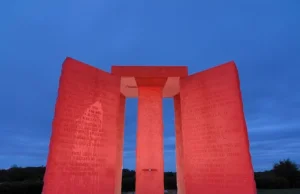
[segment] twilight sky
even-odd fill
[[[133,0],[53,0],[49,1],[33,0],[0,0],[0,141],[0,168],[7,168],[14,164],[21,166],[34,166],[45,165],[47,154],[61,65],[67,55],[109,72],[112,64],[130,65],[187,65],[191,74],[231,60],[235,61],[239,70],[245,111],[249,134],[253,164],[256,171],[270,169],[273,163],[281,159],[289,158],[300,163],[300,79],[299,75],[300,69],[300,0],[218,0],[203,1],[193,0],[153,0],[149,1]],[[135,147],[137,99],[127,100],[125,137],[124,168],[135,169]],[[173,102],[169,99],[164,101],[165,171],[175,171],[175,154]]]

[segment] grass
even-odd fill
[[[280,189],[276,190],[260,190],[259,189],[258,194],[300,194],[300,189]]]

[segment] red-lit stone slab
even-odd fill
[[[128,98],[138,98],[138,86],[147,86],[151,87],[155,86],[163,88],[163,98],[169,98],[173,97],[179,93],[179,81],[181,77],[186,77],[188,74],[188,70],[186,66],[112,66],[111,71],[113,75],[121,76],[121,93]]]
[[[184,175],[183,155],[183,139],[182,135],[181,118],[181,109],[180,100],[180,96],[179,94],[174,97],[174,101],[175,121],[175,127],[176,147],[176,168],[177,174],[176,172],[177,184],[177,193],[180,194],[185,194]]]
[[[63,65],[59,86],[47,165],[44,181],[43,194],[84,194],[120,194],[121,188],[123,155],[125,98],[138,97],[138,112],[136,157],[136,194],[164,194],[163,128],[162,113],[162,98],[174,98],[176,137],[176,161],[178,194],[256,194],[247,130],[244,115],[238,75],[236,65],[232,62],[189,76],[186,66],[112,66],[112,74],[108,73],[68,57]]]
[[[188,70],[186,66],[121,66],[114,65],[111,69],[112,74],[117,75],[124,77],[134,77],[149,78],[153,78],[158,77],[156,78],[175,77],[183,77],[187,76],[188,72]]]
[[[183,158],[185,193],[188,194],[256,194],[256,190],[253,171],[249,149],[249,144],[242,103],[238,74],[236,67],[233,61],[187,77],[181,80],[180,99],[181,97],[181,110],[183,146]]]
[[[179,81],[181,77],[186,77],[188,73],[187,71],[187,67],[181,66],[112,66],[112,74],[117,75],[121,77],[121,93],[127,97],[138,97],[138,123],[136,157],[136,194],[152,194],[154,193],[159,194],[164,194],[163,143],[162,105],[162,97],[173,97],[179,93]],[[151,187],[149,184],[151,181]]]
[[[123,159],[124,141],[124,132],[125,114],[125,101],[126,103],[125,95],[124,97],[121,93],[120,97],[120,101],[118,117],[118,122],[117,138],[117,158],[116,177],[116,187],[115,194],[121,194],[122,179],[123,163]]]
[[[119,107],[120,97],[120,78],[68,57],[63,64],[59,85],[58,96],[56,104],[47,165],[44,180],[43,194],[94,194],[115,193],[116,179],[116,170],[120,165],[117,161],[117,147],[118,143],[116,134],[120,129],[121,120],[117,126],[117,120],[120,113]]]
[[[162,104],[162,88],[158,87],[148,88],[150,87],[139,87],[138,108],[137,134],[136,159],[136,194],[164,194],[164,171],[163,148],[163,137]]]

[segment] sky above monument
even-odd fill
[[[249,1],[231,0],[190,1],[186,0],[176,1],[172,0],[158,1],[84,0],[53,0],[49,1],[27,0],[0,1],[0,133],[0,168],[7,168],[14,164],[21,166],[38,166],[46,164],[47,155],[61,66],[66,55],[109,72],[111,65],[187,65],[191,74],[233,60],[237,63],[239,71],[253,164],[256,171],[271,169],[274,162],[288,158],[300,163],[300,122],[299,118],[300,106],[300,54],[300,28],[299,24],[300,14],[300,1],[296,0],[253,0]],[[124,168],[135,169],[135,150],[137,103],[136,98],[127,101],[125,128]],[[165,171],[175,171],[175,149],[173,101],[167,98],[164,102],[164,123]]]

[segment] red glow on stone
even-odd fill
[[[238,74],[235,64],[231,62],[188,76],[187,67],[179,66],[175,67],[167,66],[112,66],[112,72],[108,73],[68,57],[64,62],[60,79],[57,99],[49,148],[49,153],[44,181],[43,194],[120,194],[121,190],[124,135],[125,97],[138,97],[138,111],[136,161],[136,194],[163,194],[164,190],[163,134],[162,109],[162,100],[165,96],[174,98],[175,118],[177,184],[179,194],[255,194],[256,190],[250,153],[247,129],[244,116]]]

